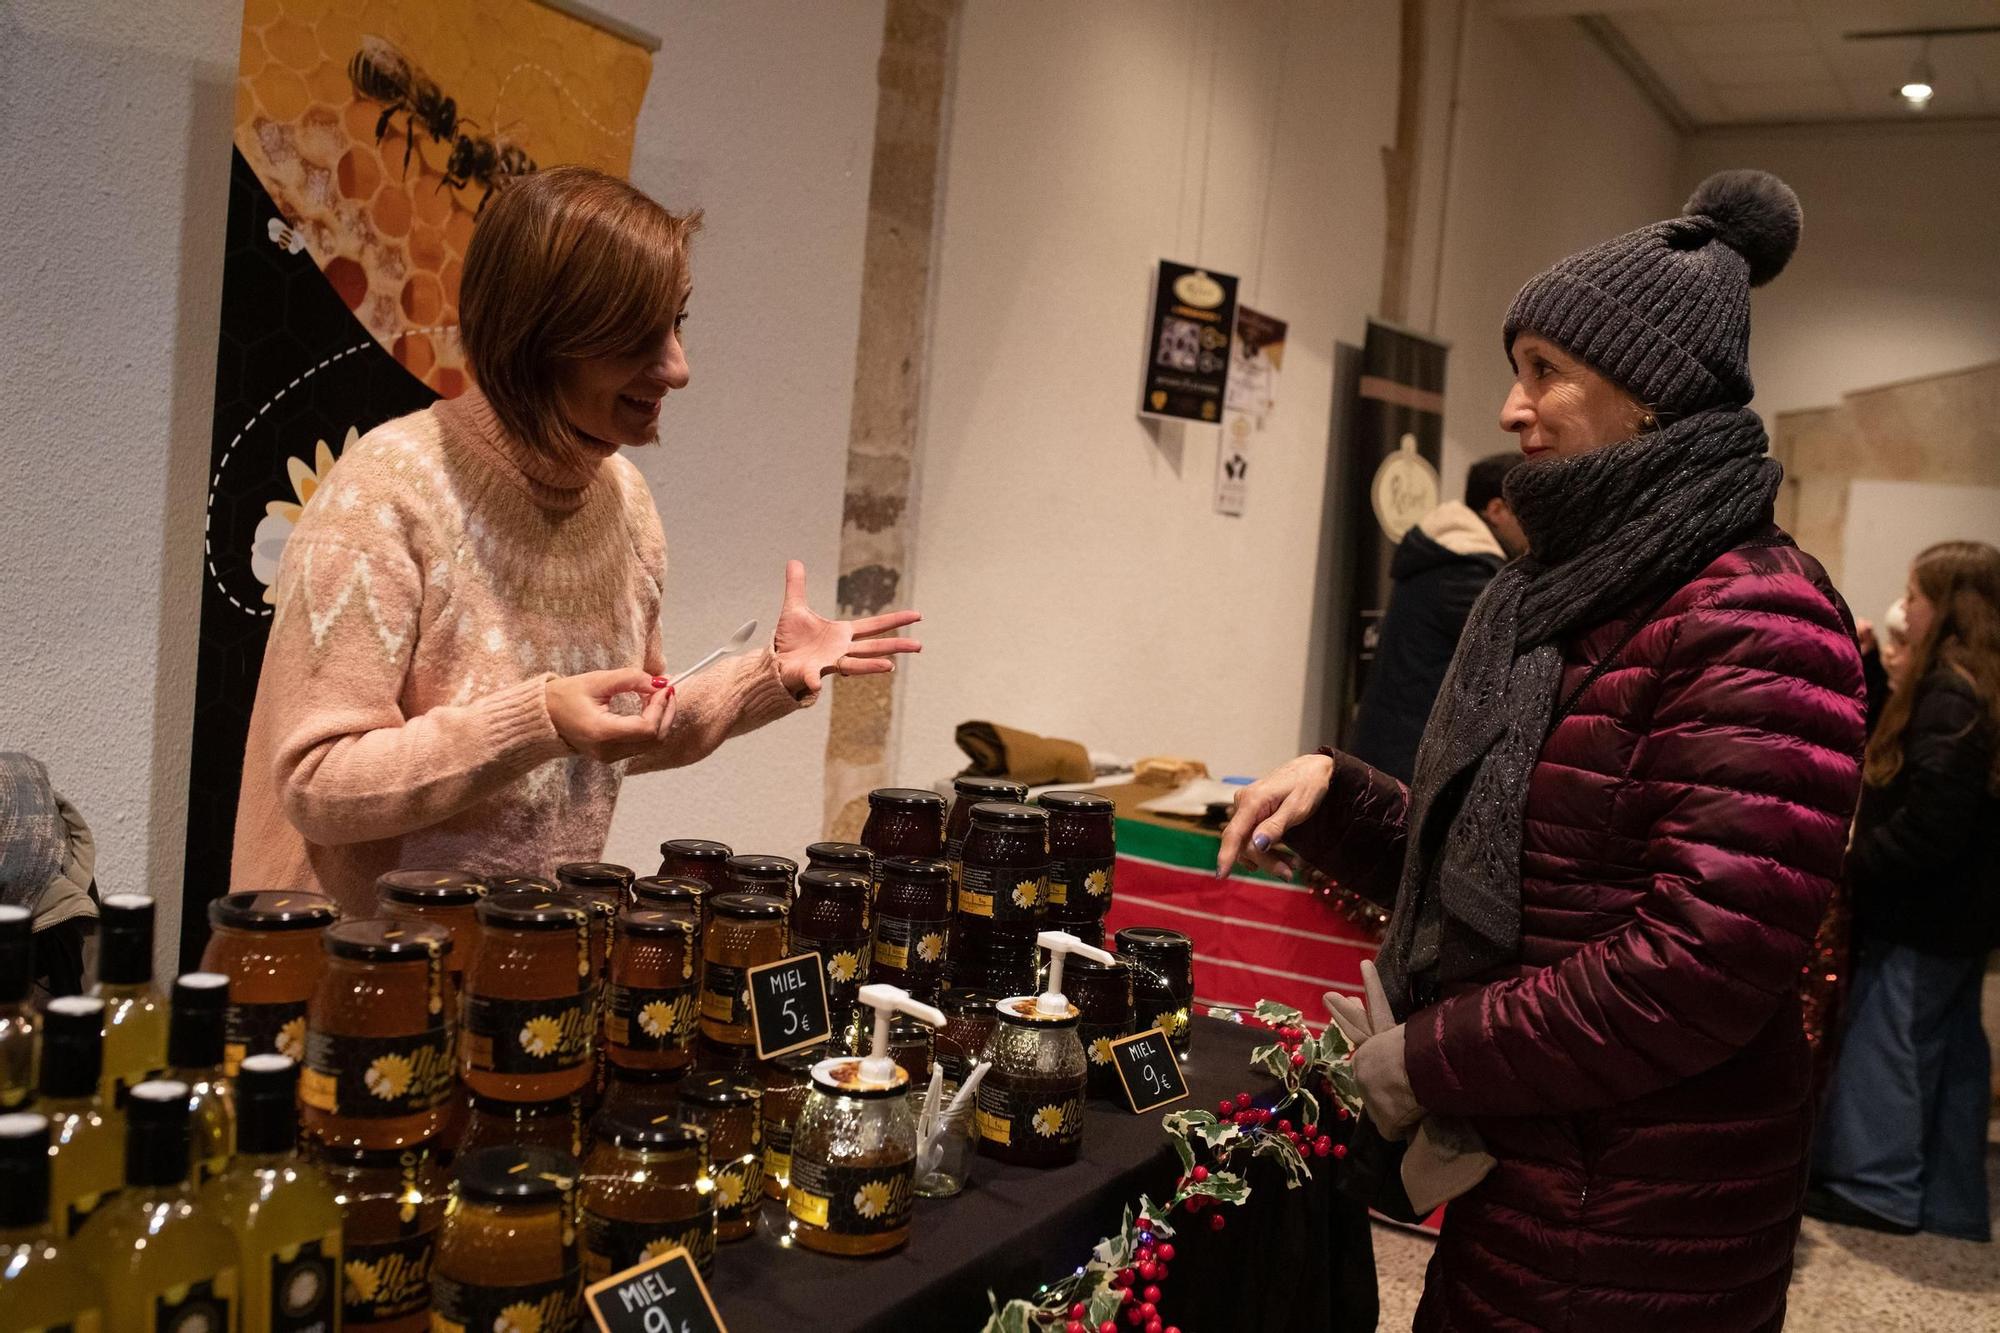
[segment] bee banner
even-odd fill
[[[237,81],[209,476],[181,940],[182,966],[194,966],[206,937],[205,904],[229,886],[232,837],[248,723],[273,610],[271,590],[287,538],[345,446],[380,423],[466,389],[467,371],[456,333],[459,276],[467,245],[487,196],[540,166],[577,162],[625,175],[656,42],[533,0],[247,0]]]

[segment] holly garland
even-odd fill
[[[1321,1129],[1329,1105],[1336,1122],[1351,1122],[1361,1108],[1350,1062],[1351,1044],[1334,1025],[1317,1036],[1305,1028],[1299,1010],[1262,1000],[1245,1020],[1270,1029],[1275,1040],[1252,1051],[1250,1064],[1282,1081],[1285,1093],[1269,1107],[1257,1106],[1248,1090],[1220,1102],[1216,1110],[1179,1110],[1166,1114],[1161,1122],[1183,1167],[1172,1196],[1158,1205],[1144,1195],[1124,1209],[1119,1231],[1097,1243],[1087,1263],[1029,1299],[999,1300],[988,1293],[995,1309],[980,1333],[1182,1333],[1178,1326],[1164,1325],[1158,1307],[1175,1258],[1173,1218],[1219,1231],[1227,1226],[1222,1205],[1239,1206],[1251,1196],[1246,1171],[1255,1158],[1273,1162],[1285,1173],[1287,1188],[1297,1188],[1312,1178],[1312,1160],[1345,1157],[1346,1146]]]

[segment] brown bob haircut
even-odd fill
[[[666,335],[688,291],[687,243],[700,224],[700,214],[675,215],[625,180],[583,166],[558,166],[518,178],[499,188],[485,208],[465,255],[459,295],[459,333],[471,371],[505,428],[519,440],[565,463],[587,456],[560,403],[560,380],[565,364],[599,356],[632,356]]]

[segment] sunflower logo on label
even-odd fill
[[[1016,907],[1024,911],[1032,911],[1038,899],[1040,890],[1039,882],[1035,880],[1023,880],[1016,883],[1012,891],[1012,898]]]
[[[680,1246],[680,1242],[672,1237],[662,1237],[649,1242],[642,1248],[639,1261],[644,1262],[661,1257]]]
[[[343,1300],[346,1305],[371,1304],[376,1300],[380,1287],[381,1277],[375,1265],[359,1260],[347,1262],[343,1270],[345,1282]]]
[[[518,1035],[518,1040],[523,1050],[532,1056],[541,1057],[552,1054],[560,1044],[561,1030],[555,1019],[547,1017],[536,1017],[528,1020]]]
[[[643,1032],[654,1038],[664,1038],[673,1031],[675,1024],[675,1006],[665,1001],[655,1000],[641,1007],[638,1021]]]
[[[854,951],[843,951],[833,955],[827,964],[827,972],[830,979],[837,982],[847,982],[854,978],[859,968],[859,957]]]
[[[495,1320],[494,1333],[540,1333],[543,1325],[540,1311],[528,1303],[516,1303],[505,1308]]]
[[[371,1063],[364,1076],[364,1085],[371,1094],[382,1100],[393,1100],[404,1095],[410,1086],[413,1071],[410,1060],[403,1055],[389,1054],[378,1057]]]
[[[1090,1043],[1087,1053],[1090,1060],[1094,1064],[1107,1066],[1111,1064],[1113,1057],[1111,1037],[1107,1036],[1099,1036]]]
[[[929,932],[922,936],[917,947],[918,956],[925,962],[936,962],[942,956],[944,948],[944,936],[939,932]]]
[[[279,1031],[274,1042],[276,1052],[298,1062],[304,1061],[306,1018],[302,1015],[285,1024]]]
[[[717,1175],[715,1179],[716,1196],[719,1207],[730,1208],[740,1204],[744,1196],[745,1182],[741,1171],[730,1170]]]
[[[1062,1105],[1049,1105],[1041,1108],[1035,1112],[1032,1123],[1035,1131],[1045,1137],[1055,1138],[1060,1136],[1066,1127],[1070,1108]]]
[[[889,1208],[891,1200],[891,1188],[888,1182],[870,1181],[863,1184],[855,1193],[853,1203],[855,1210],[861,1217],[872,1220],[882,1216]]]
[[[1084,878],[1084,889],[1091,897],[1103,897],[1108,890],[1109,874],[1107,870],[1100,868],[1087,873]]]

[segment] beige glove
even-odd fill
[[[1363,1093],[1364,1109],[1386,1137],[1395,1140],[1416,1132],[1400,1164],[1405,1191],[1417,1212],[1425,1213],[1475,1187],[1497,1164],[1475,1132],[1461,1119],[1426,1115],[1410,1089],[1404,1057],[1404,1027],[1396,1022],[1373,961],[1361,963],[1366,1002],[1330,991],[1323,997],[1334,1022],[1355,1046],[1356,1077]]]

